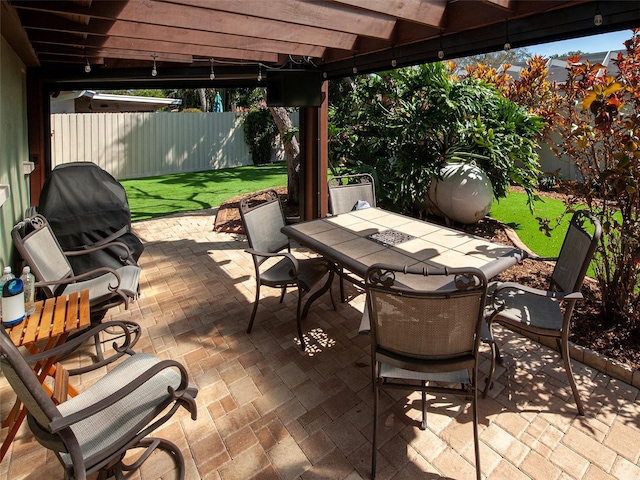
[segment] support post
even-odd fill
[[[324,81],[322,85],[322,103],[320,107],[305,107],[300,109],[300,131],[303,173],[303,195],[301,195],[304,204],[301,208],[302,220],[309,220],[326,216],[328,212],[327,174],[328,166],[328,82]]]

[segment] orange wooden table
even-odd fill
[[[72,331],[90,326],[89,290],[84,290],[79,293],[75,292],[65,296],[51,298],[36,303],[35,311],[22,322],[6,328],[6,332],[17,347],[23,346],[27,348],[31,354],[36,354],[46,351],[63,344]],[[26,415],[26,410],[17,400],[2,427],[11,427],[0,449],[0,460],[2,460],[21,425]],[[41,384],[45,382],[46,377],[55,373],[54,365],[56,360],[54,356],[36,364],[33,368]],[[75,390],[69,385],[69,395],[76,395]]]

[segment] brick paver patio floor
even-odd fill
[[[284,305],[278,302],[279,292],[265,287],[252,334],[245,333],[254,295],[253,265],[243,236],[213,232],[215,209],[136,223],[133,228],[147,246],[142,256],[141,298],[126,311],[115,309],[106,318],[135,320],[143,326],[143,336],[136,348],[184,363],[199,388],[197,421],[191,421],[186,412],[177,415],[157,433],[180,445],[187,464],[187,479],[349,479],[370,478],[372,399],[368,337],[357,334],[365,296],[350,287],[351,300],[340,305],[337,280],[333,286],[338,309],[334,312],[327,294],[314,304],[304,326],[312,350],[304,354],[296,344],[296,291],[286,294]],[[574,361],[587,416],[579,418],[557,353],[506,331],[497,331],[505,358],[489,398],[479,400],[482,471],[488,479],[640,479],[640,409],[637,389]],[[451,478],[474,478],[472,425],[468,406],[454,398],[431,398],[426,432],[418,429],[419,395],[393,391],[393,397],[382,394],[378,479]],[[0,467],[0,478],[64,478],[56,458],[34,440],[25,423]],[[172,464],[161,451],[130,479],[164,478]],[[0,415],[4,420],[15,397],[4,378],[0,378]],[[480,380],[483,386],[488,364],[488,350],[484,348]],[[78,385],[91,382],[97,375],[84,375]]]

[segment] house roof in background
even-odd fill
[[[73,113],[104,112],[154,112],[161,108],[166,107],[179,106],[183,103],[181,99],[112,94],[107,94],[90,90],[64,92],[51,97],[52,111],[56,112],[55,105],[73,101],[75,107]]]
[[[615,76],[619,72],[613,61],[621,50],[610,51],[593,53],[586,53],[580,54],[580,63],[588,62],[592,65],[601,64],[606,70],[608,75]],[[560,84],[565,82],[568,74],[567,67],[568,69],[567,56],[563,57],[548,59],[547,64],[548,80]],[[526,62],[515,62],[507,69],[506,73],[513,77],[519,77],[521,70],[526,66]],[[494,65],[495,68],[500,68],[500,65]]]
[[[319,70],[329,79],[370,72],[390,69],[393,65],[404,66],[437,61],[440,49],[448,59],[499,50],[507,39],[515,47],[640,27],[640,10],[634,1],[599,2],[586,0],[274,0],[268,2],[229,0],[144,0],[112,1],[78,0],[70,1],[2,0],[2,34],[29,67],[39,68],[44,84],[56,84],[52,89],[110,88],[115,84],[154,86],[175,86],[178,81],[184,87],[207,86],[257,86],[271,68],[299,68]],[[593,23],[596,12],[602,16],[602,25]],[[150,76],[154,61],[157,65],[157,76]],[[91,73],[83,72],[87,61],[92,65]],[[209,79],[214,68],[215,80]]]

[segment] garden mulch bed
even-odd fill
[[[596,352],[631,366],[634,370],[640,370],[640,331],[629,325],[609,325],[600,313],[600,291],[595,281],[587,279],[583,286],[584,300],[578,303],[574,312],[571,336],[571,341]],[[524,260],[521,264],[511,267],[496,279],[503,281],[513,281],[536,288],[546,289],[553,267],[551,263],[528,260]],[[463,226],[454,224],[454,227],[467,232],[499,243],[522,246],[513,231],[498,221],[487,217],[476,224]],[[221,205],[216,216],[214,231],[243,234],[238,208],[242,195],[233,198]],[[293,214],[292,210],[287,204],[286,187],[275,188],[280,197],[286,214]],[[539,192],[540,195],[562,199],[566,195],[561,192]],[[430,217],[430,221],[439,221]]]
[[[230,233],[244,234],[244,232],[240,218],[239,207],[240,200],[249,194],[244,194],[233,197],[220,206],[216,215],[214,227],[214,231]],[[275,189],[278,194],[286,214],[291,209],[287,207],[287,187],[276,187]]]

